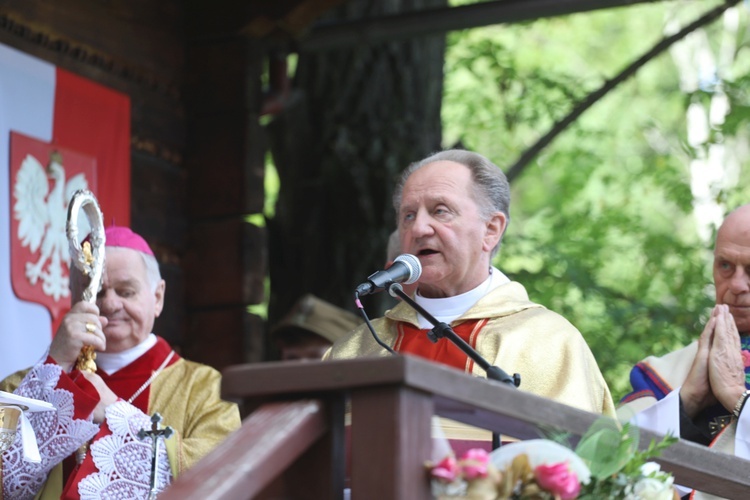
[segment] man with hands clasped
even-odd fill
[[[713,275],[715,287],[716,304],[699,339],[688,346],[661,357],[649,357],[638,363],[631,372],[631,383],[634,390],[623,399],[623,404],[618,410],[621,419],[630,419],[635,411],[633,420],[637,425],[661,433],[671,432],[681,437],[750,460],[750,412],[747,407],[750,354],[750,204],[741,206],[728,215],[717,233],[714,251]]]
[[[680,397],[686,417],[693,421],[699,419],[702,413],[708,409],[720,404],[727,414],[735,411],[739,414],[744,407],[746,395],[745,374],[739,333],[729,307],[725,303],[714,306],[712,314],[698,341],[697,351],[690,371],[680,391]],[[699,434],[692,441],[703,442]]]

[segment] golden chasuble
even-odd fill
[[[182,359],[163,371],[161,375],[153,382],[149,397],[149,415],[159,411],[163,418],[163,425],[169,425],[176,431],[174,437],[165,441],[174,476],[192,466],[220,443],[232,432],[240,427],[241,421],[237,405],[220,399],[220,390],[221,376],[217,370],[205,365]]]
[[[509,374],[518,373],[522,376],[520,389],[579,409],[614,417],[615,413],[610,391],[587,344],[578,330],[561,316],[529,300],[524,287],[518,282],[510,282],[493,289],[450,325],[455,329],[467,321],[488,320],[475,337],[475,349],[491,364],[499,367]],[[366,326],[362,325],[345,337],[336,342],[323,359],[349,359],[364,356],[386,356],[391,355],[375,341]],[[383,316],[371,322],[383,342],[393,348],[399,337],[399,324],[404,323],[418,329],[417,313],[407,303],[400,303]],[[470,372],[476,376],[485,377],[485,372],[474,364]],[[451,342],[445,338],[438,342]],[[404,336],[410,334],[404,329]]]

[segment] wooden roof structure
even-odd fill
[[[0,42],[124,93],[131,98],[131,225],[153,246],[168,285],[165,311],[155,329],[189,358],[219,367],[267,358],[264,320],[248,311],[248,305],[263,303],[268,256],[266,229],[245,222],[246,215],[264,212],[264,163],[268,145],[260,122],[266,90],[261,81],[270,54],[276,51],[289,52],[317,51],[404,39],[493,24],[509,23],[658,1],[654,0],[493,0],[449,8],[443,0],[432,0],[441,7],[382,16],[362,16],[348,22],[334,22],[328,13],[355,4],[361,0],[264,0],[203,2],[199,0],[131,0],[47,2],[43,0],[1,0],[0,5]]]
[[[633,5],[643,3],[656,3],[664,0],[488,0],[457,6],[415,10],[386,16],[366,17],[353,22],[321,22],[320,18],[330,9],[345,4],[348,0],[284,0],[272,2],[253,0],[243,3],[229,1],[224,2],[229,8],[213,9],[214,18],[208,23],[201,19],[202,28],[193,27],[205,37],[224,37],[237,34],[253,38],[270,38],[289,43],[290,48],[295,51],[323,50],[353,43],[369,44],[497,24],[511,23]]]

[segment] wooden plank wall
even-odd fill
[[[194,359],[210,351],[208,362],[214,365],[262,360],[264,349],[262,338],[263,323],[258,317],[248,314],[245,306],[263,301],[266,258],[265,230],[244,221],[246,214],[263,213],[263,192],[265,147],[258,112],[262,96],[260,79],[263,57],[256,45],[246,39],[198,38],[187,46],[188,76],[186,87],[187,118],[189,123],[186,166],[190,174],[187,207],[191,221],[186,267],[190,282],[197,285],[187,289],[187,302],[192,312],[185,352]],[[247,333],[244,337],[236,336],[239,331]]]
[[[265,270],[265,230],[244,222],[244,215],[262,211],[264,145],[256,111],[259,107],[262,52],[249,40],[192,43],[195,33],[187,34],[186,26],[200,26],[201,11],[187,11],[180,0],[131,0],[50,2],[41,0],[3,0],[0,6],[0,42],[131,96],[132,111],[131,224],[152,245],[167,283],[166,306],[154,329],[190,359],[208,363],[220,369],[230,364],[263,360],[263,320],[246,312],[247,305],[262,302]]]

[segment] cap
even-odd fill
[[[105,231],[105,237],[106,239],[105,246],[116,247],[123,247],[139,251],[148,255],[154,256],[154,254],[147,242],[139,235],[135,233],[129,228],[121,226],[113,226],[108,227]]]
[[[302,329],[316,334],[330,341],[334,342],[355,328],[363,321],[355,314],[316,297],[311,294],[307,294],[298,300],[289,312],[271,331],[274,336],[281,334],[287,329]]]

